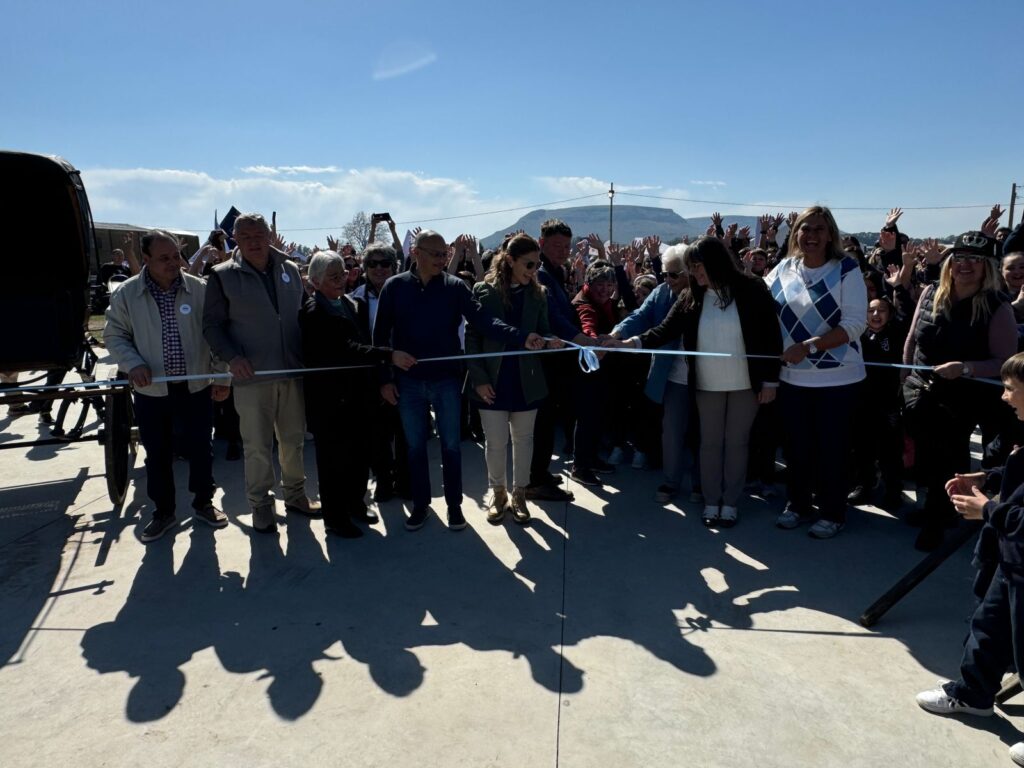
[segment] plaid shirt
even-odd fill
[[[185,375],[187,373],[184,351],[182,345],[176,313],[176,295],[183,282],[180,274],[167,291],[162,289],[149,277],[148,270],[143,270],[145,283],[158,308],[161,320],[161,325],[164,371],[167,376]]]

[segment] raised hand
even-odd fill
[[[716,229],[721,227],[722,223],[722,215],[718,212],[714,212],[711,216],[711,220],[712,224]]]
[[[739,229],[739,237],[742,239],[750,240],[751,236],[751,230],[749,226],[745,226]]]
[[[619,266],[622,259],[622,248],[617,244],[613,243],[609,243],[607,251],[607,259],[615,266]]]
[[[715,237],[717,236],[716,232],[716,228],[714,224],[710,224],[707,228],[705,232],[705,237]]]
[[[919,253],[920,252],[925,262],[930,265],[938,264],[941,260],[942,256],[941,248],[937,239],[925,239],[922,243]]]
[[[691,242],[689,235],[684,235],[682,238],[682,244],[688,245],[692,243]]]
[[[759,230],[761,232],[766,232],[770,229],[773,219],[770,214],[764,214],[758,218]]]
[[[339,252],[339,246],[340,244],[338,240],[329,235],[328,235],[326,240],[328,248],[327,249],[335,252]]]
[[[786,222],[791,229],[800,215],[797,211],[790,211],[786,218]]]
[[[597,251],[599,260],[607,258],[604,244],[600,237],[595,233],[591,233],[586,236],[589,247]]]
[[[726,230],[723,238],[726,245],[731,246],[732,240],[736,237],[736,233],[738,228],[738,223],[731,223]]]
[[[903,213],[901,208],[891,208],[886,218],[885,223],[885,227],[895,225]]]
[[[659,236],[653,235],[645,239],[648,256],[652,259],[660,255],[660,251],[661,241]]]

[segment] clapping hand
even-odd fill
[[[958,473],[944,485],[947,496],[951,497],[955,495],[967,495],[971,493],[972,489],[980,487],[986,478],[986,472],[978,472],[962,474]]]
[[[964,494],[953,494],[950,498],[956,511],[965,519],[970,520],[979,520],[983,519],[983,512],[984,506],[990,499],[977,487],[975,486],[970,488],[968,492]]]

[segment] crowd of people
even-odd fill
[[[259,213],[239,215],[230,236],[218,230],[188,259],[173,234],[156,229],[141,239],[141,260],[126,239],[122,269],[131,275],[113,289],[106,313],[105,344],[132,386],[153,515],[140,537],[151,543],[177,524],[173,460],[187,458],[194,518],[218,528],[229,520],[214,504],[213,428],[228,440],[228,460],[242,457],[252,529],[267,534],[277,530],[275,444],[286,513],[322,518],[327,532],[353,539],[378,518],[366,495],[377,505],[398,496],[411,501],[405,529],[420,530],[432,517],[428,440],[439,437],[447,527],[464,529],[461,443],[467,436],[482,439],[488,488],[486,522],[529,524],[531,501],[573,502],[553,456],[571,456],[571,481],[588,487],[614,483],[619,467],[661,471],[651,487],[655,501],[666,505],[687,490],[709,529],[736,526],[743,494],[772,497],[784,482],[786,503],[775,524],[786,531],[807,524],[813,538],[831,539],[845,527],[848,505],[875,502],[921,527],[915,546],[933,551],[960,517],[986,522],[978,547],[977,610],[958,680],[918,696],[921,707],[942,714],[988,714],[1004,670],[1024,659],[1014,631],[1024,567],[1024,479],[1016,446],[1024,444],[1024,226],[1001,228],[998,205],[977,231],[964,232],[950,245],[912,240],[899,232],[900,208],[890,211],[871,250],[841,233],[829,208],[814,206],[796,214],[760,217],[757,236],[714,215],[704,237],[665,247],[654,236],[621,246],[574,233],[557,218],[543,222],[537,239],[524,232],[508,233],[499,247],[482,253],[475,238],[462,234],[450,244],[435,230],[415,230],[407,257],[389,214],[374,214],[369,243],[361,252],[333,240],[300,261]],[[316,454],[319,500],[308,498],[303,450],[310,435]],[[971,439],[981,433],[983,472],[971,472]],[[391,228],[392,244],[374,242],[380,223]],[[908,482],[917,489],[913,509],[903,493]],[[588,351],[588,365],[577,363],[576,347]]]
[[[913,241],[899,231],[901,209],[890,210],[870,251],[840,231],[829,209],[817,205],[802,212],[759,217],[756,235],[714,214],[703,238],[664,247],[656,236],[617,246],[591,234],[579,237],[561,220],[544,221],[537,239],[524,232],[509,233],[499,247],[482,252],[475,237],[460,235],[450,244],[434,231],[414,229],[406,256],[390,214],[373,214],[368,245],[360,252],[331,238],[303,261],[258,213],[239,216],[230,235],[216,229],[196,254],[183,254],[173,234],[157,230],[141,239],[141,260],[127,237],[117,267],[131,276],[112,293],[104,337],[114,359],[132,382],[154,513],[142,539],[158,539],[175,521],[171,466],[175,455],[189,458],[196,514],[219,526],[227,519],[213,504],[211,424],[228,445],[226,459],[244,458],[248,502],[256,531],[275,530],[275,442],[286,511],[323,517],[328,531],[353,538],[378,515],[367,501],[384,503],[397,495],[412,502],[406,528],[416,531],[430,519],[429,438],[439,436],[448,527],[463,528],[461,443],[467,436],[484,442],[489,523],[530,521],[529,501],[573,501],[553,456],[571,456],[570,479],[579,485],[613,484],[618,467],[661,470],[651,494],[664,504],[687,492],[709,528],[736,526],[743,494],[772,498],[784,483],[787,502],[776,523],[783,530],[809,524],[812,537],[831,538],[845,527],[848,504],[877,503],[922,528],[915,545],[935,549],[958,517],[943,487],[950,476],[970,470],[970,438],[980,427],[986,467],[999,466],[1022,431],[993,384],[1024,329],[1024,234],[998,225],[1003,211],[996,205],[980,228],[943,247],[936,240]],[[302,452],[311,433],[317,456],[320,502],[307,498]],[[566,347],[594,347],[601,365],[585,373],[572,354],[540,354]],[[913,509],[902,492],[908,482],[918,489]],[[391,230],[391,245],[375,240],[380,225]],[[206,381],[195,374],[229,373]],[[160,381],[188,373],[190,381]]]

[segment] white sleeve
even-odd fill
[[[852,269],[843,276],[840,286],[841,319],[839,325],[846,331],[851,342],[858,341],[866,328],[867,308],[867,295],[865,282],[862,272],[858,269]]]

